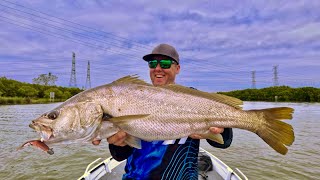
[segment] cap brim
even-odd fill
[[[178,64],[178,61],[173,58],[170,56],[169,56],[162,54],[148,54],[144,56],[143,55],[143,59],[146,61],[150,61],[154,59],[152,58],[157,55],[159,55],[167,57],[177,62]]]

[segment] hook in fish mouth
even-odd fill
[[[40,141],[43,142],[47,141],[52,138],[54,137],[52,131],[41,131],[40,133],[41,137]]]
[[[33,122],[30,125],[29,123],[29,127],[39,132],[40,132],[41,139],[39,140],[42,142],[48,141],[50,139],[54,137],[53,132],[53,131],[50,127],[40,124]]]

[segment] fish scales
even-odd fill
[[[69,141],[77,142],[108,138],[120,129],[124,130],[128,134],[126,142],[130,145],[140,149],[140,139],[149,141],[177,139],[194,134],[200,134],[205,138],[210,139],[219,143],[223,143],[221,135],[213,135],[207,130],[211,127],[238,128],[250,131],[255,133],[259,136],[271,147],[281,154],[286,154],[288,150],[287,147],[293,143],[294,139],[293,127],[281,120],[292,119],[293,109],[288,107],[282,107],[257,110],[242,110],[241,107],[242,102],[238,99],[213,93],[209,93],[196,90],[178,85],[167,85],[159,87],[153,86],[141,80],[134,76],[126,76],[109,84],[101,86],[82,92],[68,100],[56,108],[33,121],[29,126],[42,133],[41,134],[43,141],[48,144],[52,143]]]

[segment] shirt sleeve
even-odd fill
[[[224,128],[223,134],[222,132],[221,135],[222,135],[224,142],[224,144],[220,144],[216,142],[212,141],[208,139],[207,140],[208,143],[212,146],[217,148],[221,148],[223,149],[227,148],[231,145],[233,136],[233,133],[232,128]]]
[[[133,152],[133,148],[127,145],[128,146],[121,147],[123,146],[118,146],[111,144],[109,144],[109,150],[111,154],[111,155],[115,160],[120,161],[127,159],[132,153]]]

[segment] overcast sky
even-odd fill
[[[108,83],[126,75],[137,74],[146,81],[150,83],[147,63],[142,60],[142,56],[151,52],[153,48],[160,43],[169,43],[177,48],[181,60],[181,72],[177,78],[177,83],[187,86],[191,86],[201,90],[213,92],[251,88],[254,70],[256,88],[260,88],[272,86],[276,83],[293,87],[300,87],[307,86],[320,87],[320,1],[316,0],[292,1],[282,0],[266,1],[257,0],[251,1],[210,1],[159,1],[79,0],[68,1],[62,0],[18,0],[1,0],[0,5],[0,75],[8,78],[31,83],[33,78],[49,72],[58,77],[57,86],[69,86],[72,63],[72,52],[76,53],[76,78],[77,86],[81,88],[86,85],[87,65],[90,60],[90,75],[92,87]]]

